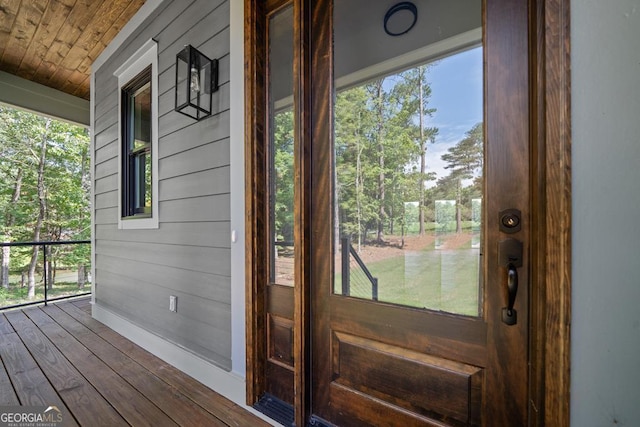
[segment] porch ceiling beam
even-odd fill
[[[31,81],[0,71],[0,102],[47,116],[84,126],[90,126],[90,105],[89,101]]]

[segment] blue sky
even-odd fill
[[[434,126],[439,129],[439,133],[434,144],[429,144],[427,151],[427,172],[435,171],[439,178],[448,174],[441,159],[442,154],[446,153],[447,149],[459,142],[471,127],[482,120],[483,109],[482,76],[482,48],[478,47],[440,60],[430,68],[428,76],[432,91],[429,106],[438,110],[427,121],[426,126],[430,127]],[[436,182],[431,182],[427,186],[433,186]]]

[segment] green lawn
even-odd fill
[[[32,302],[40,301],[44,301],[44,287],[41,282],[36,284],[35,292],[36,292],[35,298],[31,300],[28,297],[28,286],[21,287],[19,283],[10,283],[9,289],[0,286],[0,308],[15,305]],[[52,289],[48,289],[48,299],[58,298],[64,296],[71,296],[91,291],[91,284],[87,282],[83,289],[78,289],[78,282],[66,282],[56,282]]]
[[[479,278],[479,249],[463,248],[464,249],[446,250],[429,249],[421,251],[405,251],[404,255],[373,262],[367,265],[372,275],[378,278],[378,300],[382,301],[415,307],[424,308],[474,316],[478,316]],[[352,267],[351,286],[351,296],[371,299],[371,286],[360,272]],[[336,276],[336,289],[340,289],[340,278]]]

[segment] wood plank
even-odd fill
[[[7,334],[10,334],[15,332],[13,328],[6,318],[5,319],[4,315],[0,315],[0,336]]]
[[[0,62],[4,64],[4,70],[12,74],[15,73],[24,57],[26,51],[34,36],[36,29],[40,22],[47,4],[49,0],[34,0],[30,1],[21,1],[20,9],[14,21],[9,37],[1,41],[6,42],[9,49],[5,49]]]
[[[91,313],[91,308],[92,306],[90,297],[86,297],[69,301],[72,304],[88,313]]]
[[[16,329],[20,337],[34,358],[38,360],[40,368],[72,412],[75,419],[82,425],[101,425],[106,426],[121,425],[126,422],[105,399],[56,347],[34,324],[23,312],[13,312],[6,315],[8,319]],[[96,357],[92,356],[80,361],[80,365],[93,372],[93,376],[101,377],[103,372]],[[107,380],[99,381],[98,384],[106,395],[118,393],[119,389],[118,385]],[[120,393],[120,398],[126,403],[130,401],[130,395]],[[65,342],[58,342],[59,345],[70,344],[69,339]],[[78,355],[81,360],[87,355],[82,352],[83,356]],[[95,416],[100,413],[100,417]]]
[[[83,419],[69,409],[73,405],[77,405],[81,409],[89,403],[79,393],[78,383],[73,384],[74,378],[70,377],[64,379],[64,386],[71,390],[75,389],[76,393],[69,393],[63,397],[59,396],[49,379],[40,369],[34,358],[43,352],[34,352],[26,347],[17,333],[3,335],[0,350],[0,358],[15,389],[15,398],[19,400],[19,404],[24,406],[31,405],[46,406],[55,405],[62,411],[65,422],[69,425],[77,425],[74,419]],[[44,350],[46,358],[39,363],[56,363],[55,354],[46,351],[47,346],[45,342],[40,341],[40,335],[29,336],[31,342],[37,342],[39,348]],[[20,312],[14,312],[8,314],[9,320],[16,320],[19,324],[24,315]],[[90,416],[95,419],[95,413],[91,412]],[[32,335],[27,331],[21,331],[25,333]],[[6,395],[3,391],[3,400]],[[17,325],[16,330],[21,330]],[[85,418],[88,422],[91,418]],[[73,413],[73,418],[69,415]]]
[[[173,425],[177,424],[166,419],[166,415],[143,394],[133,387],[99,358],[80,343],[70,334],[48,316],[41,309],[25,310],[25,313],[47,338],[54,342],[62,356],[66,358],[94,387],[99,387],[101,393],[104,397],[119,413],[129,423],[136,426]]]
[[[20,2],[16,1],[9,2],[5,2],[2,6],[0,13],[0,33],[10,33],[17,15],[20,4]],[[4,49],[5,46],[0,46],[0,49]]]
[[[5,368],[4,364],[0,364],[0,407],[5,406],[16,406],[20,404],[20,401],[14,389],[10,378],[8,373]]]
[[[117,19],[115,19],[110,27],[105,31],[99,40],[94,40],[95,44],[90,50],[87,56],[83,60],[78,68],[78,71],[90,73],[91,65],[109,43],[120,31],[124,26],[135,14],[141,6],[143,2],[140,0],[133,1],[129,0],[122,0],[122,3],[127,4],[126,8]]]
[[[156,376],[79,322],[55,305],[52,305],[41,309],[63,328],[71,334],[82,344],[95,354],[99,355],[101,360],[116,372],[120,374],[125,380],[157,406],[179,425],[190,426],[204,425],[211,426],[224,426],[223,422],[209,413]]]
[[[60,66],[56,72],[50,76],[49,83],[63,82],[60,76],[77,67],[71,67],[62,66],[65,61],[75,63],[67,59],[71,50],[77,44],[85,29],[89,27],[95,17],[100,7],[104,1],[89,1],[83,0],[76,3],[66,17],[65,24],[57,33],[55,38],[51,44],[43,59],[45,61],[51,62]],[[78,60],[77,66],[80,62]],[[58,87],[62,85],[55,85]]]
[[[29,80],[34,80],[33,78],[40,69],[41,64],[56,36],[65,22],[62,18],[69,14],[74,5],[75,0],[50,0],[44,12],[31,42],[26,50],[25,55],[17,71],[17,75]],[[45,72],[49,71],[47,67],[42,67]],[[40,81],[46,80],[40,76]]]
[[[2,57],[6,48],[10,46],[9,43],[11,33],[11,29],[13,26],[16,19],[20,3],[16,1],[14,2],[8,2],[2,5],[2,9],[0,11],[0,58]]]
[[[536,235],[536,255],[541,260],[532,273],[539,284],[533,304],[536,309],[533,320],[538,332],[535,340],[531,340],[533,360],[532,364],[533,392],[530,413],[541,414],[537,425],[570,425],[571,357],[571,285],[572,281],[571,240],[572,199],[571,194],[571,47],[570,14],[571,4],[570,0],[541,0],[535,2],[541,30],[537,32],[538,51],[535,56],[539,61],[537,78],[539,82],[536,102],[539,107],[540,123],[535,140],[541,142],[540,155],[544,176],[539,177],[539,205],[533,225]]]
[[[0,348],[0,406],[6,406],[19,405],[20,401],[12,385],[7,368],[6,363],[1,355],[1,349],[5,347],[5,343],[4,342],[5,336],[10,334],[15,335],[13,329],[4,316],[0,314],[0,337],[2,344]]]
[[[101,40],[105,33],[112,27],[114,23],[123,22],[127,22],[133,14],[144,2],[144,0],[112,0],[99,2],[91,2],[100,5],[94,13],[90,10],[86,10],[87,14],[83,18],[83,24],[86,23],[83,27],[76,41],[60,64],[66,68],[77,70],[85,75],[89,72],[88,68],[79,69],[83,61],[87,57],[97,40]],[[129,15],[124,15],[124,11],[128,11]]]
[[[254,416],[236,404],[219,395],[201,383],[186,375],[171,365],[157,358],[150,353],[115,332],[72,304],[66,303],[61,303],[57,305],[68,314],[150,371],[215,416],[225,420],[231,426],[268,426],[269,424]]]

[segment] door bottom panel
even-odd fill
[[[334,332],[332,343],[333,386],[344,388],[344,393],[351,391],[386,403],[431,418],[454,421],[467,425],[479,424],[482,401],[483,369],[462,363],[414,351],[349,334]]]

